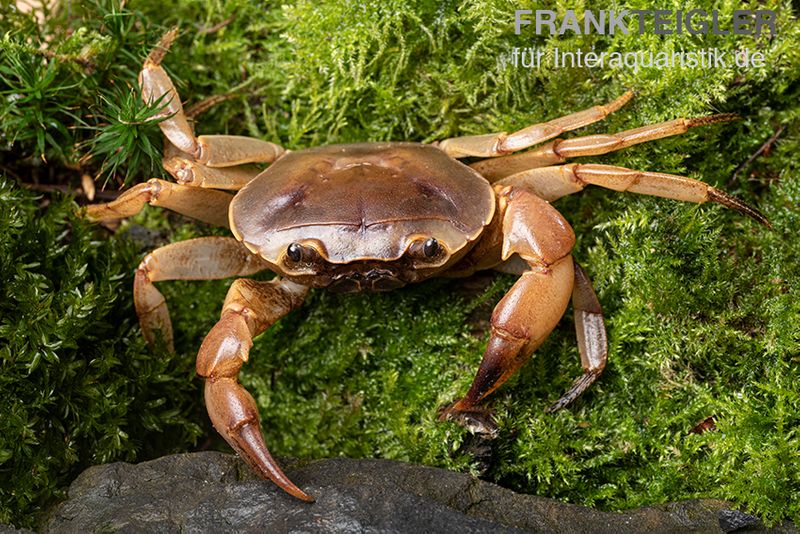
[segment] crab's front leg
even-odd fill
[[[228,292],[220,319],[203,341],[197,357],[197,373],[205,379],[205,396],[207,410],[214,426],[224,438],[261,477],[272,481],[286,492],[309,503],[314,500],[289,480],[269,453],[261,433],[259,415],[254,398],[238,383],[238,374],[243,363],[247,361],[253,337],[264,331],[282,317],[301,305],[308,291],[307,287],[280,278],[267,282],[260,282],[247,279],[237,279]]]
[[[266,269],[268,265],[258,256],[253,254],[235,239],[228,237],[202,237],[170,244],[159,248],[147,255],[136,270],[133,290],[135,307],[143,335],[149,345],[153,346],[160,334],[169,352],[173,351],[172,325],[165,298],[153,283],[171,280],[201,280],[222,279],[237,276],[245,276]]]
[[[239,189],[257,174],[259,170],[221,169],[251,163],[270,163],[283,153],[284,149],[279,145],[250,137],[226,135],[207,135],[195,136],[173,83],[161,65],[163,58],[177,35],[177,27],[166,33],[145,61],[138,78],[143,100],[150,104],[156,103],[164,106],[155,117],[163,119],[158,125],[171,144],[182,153],[177,155],[168,153],[164,163],[165,168],[182,184],[223,189]]]
[[[134,186],[123,193],[116,199],[107,203],[89,205],[82,209],[83,215],[91,221],[107,221],[130,217],[140,212],[145,204],[162,207],[213,225],[228,227],[228,208],[233,196],[222,191],[185,186],[154,178]]]
[[[454,419],[480,433],[493,435],[494,425],[476,405],[500,386],[518,370],[547,337],[563,315],[572,294],[575,276],[573,262],[570,253],[575,241],[574,233],[560,214],[545,201],[524,188],[525,187],[498,187],[498,215],[487,233],[488,239],[502,238],[502,251],[495,264],[516,254],[526,262],[528,268],[495,308],[491,320],[491,335],[477,374],[466,396],[444,410],[442,418]],[[492,250],[492,243],[477,246],[481,253]]]

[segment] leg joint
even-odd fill
[[[505,324],[500,324],[495,322],[495,318],[493,318],[491,328],[492,334],[497,337],[512,343],[521,342],[527,342],[531,337],[529,329],[521,326]]]
[[[150,278],[150,274],[152,270],[152,263],[156,260],[151,252],[145,256],[135,271],[135,277],[142,276],[146,282],[151,282]]]
[[[234,433],[238,433],[244,427],[249,425],[253,425],[257,428],[260,427],[260,422],[258,416],[250,414],[237,421],[227,427],[228,432]]]
[[[579,164],[569,164],[562,167],[562,168],[568,171],[570,180],[577,185],[580,189],[584,189],[589,182],[588,182],[581,178],[579,174],[581,165]]]
[[[144,190],[146,197],[147,202],[152,205],[156,205],[163,188],[160,180],[156,178],[152,178],[146,182],[146,186]]]

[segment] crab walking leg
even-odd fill
[[[280,145],[250,137],[230,135],[202,135],[197,138],[199,149],[196,159],[199,163],[211,167],[229,167],[249,163],[271,163],[286,151]]]
[[[147,204],[163,207],[184,215],[218,226],[228,226],[228,207],[233,197],[225,192],[207,189],[202,189],[181,185],[158,179],[151,179],[144,183],[138,184],[128,190],[111,202],[86,206],[83,211],[84,216],[93,221],[105,221],[129,217],[135,215]]]
[[[574,284],[572,296],[573,311],[580,356],[584,374],[577,378],[571,387],[565,394],[545,411],[549,413],[555,412],[569,405],[591,386],[603,372],[608,358],[608,344],[602,309],[587,275],[577,262],[574,262]]]
[[[196,137],[184,111],[178,94],[171,80],[161,65],[161,61],[177,35],[177,28],[173,28],[162,37],[159,43],[147,57],[139,75],[139,83],[144,101],[149,104],[157,103],[164,106],[155,117],[163,119],[159,124],[160,129],[173,145],[202,164],[213,167],[226,167],[245,163],[272,162],[285,150],[280,146],[269,142],[247,137],[223,135],[210,135]]]
[[[611,134],[592,135],[567,139],[556,139],[536,149],[523,153],[479,161],[469,165],[490,182],[494,182],[516,173],[534,168],[554,165],[566,162],[568,158],[606,154],[638,144],[671,136],[683,134],[691,128],[734,120],[736,114],[719,114],[703,117],[686,119],[682,118]]]
[[[239,383],[237,378],[241,367],[248,359],[253,337],[264,331],[282,317],[301,305],[308,291],[307,287],[285,280],[278,279],[267,282],[259,282],[240,278],[234,282],[227,295],[220,320],[207,335],[200,348],[197,359],[197,373],[205,379],[205,392],[206,406],[214,427],[251,467],[261,477],[272,481],[289,494],[308,502],[313,502],[313,498],[305,493],[289,480],[271,456],[262,437],[258,411],[254,399]]]
[[[144,102],[152,104],[157,102],[164,107],[153,118],[158,119],[164,119],[159,123],[159,127],[170,142],[184,152],[192,154],[196,153],[198,149],[193,131],[183,110],[179,95],[169,77],[160,65],[163,58],[178,34],[178,28],[176,27],[165,33],[146,59],[140,72],[138,80]]]
[[[716,202],[750,217],[769,228],[770,224],[762,213],[735,197],[700,181],[677,175],[635,170],[614,166],[594,164],[567,164],[569,165],[537,168],[512,175],[496,183],[503,185],[525,185],[545,200],[553,201],[564,196],[581,191],[588,185],[595,185],[618,191],[624,191],[690,202],[701,203],[709,201]]]
[[[222,168],[210,167],[187,158],[185,154],[167,140],[165,144],[164,157],[162,161],[163,166],[175,179],[180,184],[195,187],[231,190],[239,190],[263,171],[254,165],[242,165]]]
[[[438,143],[439,148],[452,157],[459,158],[471,156],[476,157],[497,157],[521,150],[556,137],[567,131],[574,130],[599,121],[620,108],[632,98],[633,93],[629,91],[607,105],[597,106],[545,122],[532,125],[511,134],[505,132],[481,135],[467,136],[446,139]]]
[[[263,171],[253,166],[237,166],[225,168],[217,168],[206,166],[185,158],[177,156],[163,159],[163,166],[180,184],[195,187],[231,190],[239,190]]]
[[[574,233],[564,219],[548,203],[521,187],[502,189],[497,197],[500,207],[507,205],[502,216],[503,243],[502,248],[502,261],[516,253],[528,263],[530,270],[525,271],[495,308],[491,320],[491,335],[477,374],[466,396],[445,410],[441,417],[475,422],[469,413],[481,411],[474,406],[499,387],[520,368],[547,337],[563,315],[573,290],[574,270],[570,252],[575,241]],[[478,422],[491,427],[491,422]]]
[[[152,283],[169,280],[207,280],[249,275],[267,268],[266,263],[248,250],[234,238],[226,237],[203,237],[170,244],[155,250],[146,256],[135,272],[134,287],[134,301],[142,332],[149,346],[155,345],[158,331],[171,353],[173,349],[172,327],[168,309],[164,297]]]

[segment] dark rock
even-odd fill
[[[68,499],[52,510],[40,529],[44,532],[453,532],[465,533],[542,532],[728,532],[736,528],[764,530],[763,525],[745,514],[731,510],[728,502],[713,500],[696,500],[649,507],[622,513],[609,513],[529,495],[521,495],[464,474],[384,460],[330,459],[303,464],[284,462],[288,476],[318,500],[311,505],[290,498],[270,483],[255,479],[244,464],[232,455],[207,452],[171,456],[135,465],[119,463],[89,468],[71,485]],[[780,531],[797,532],[790,524]]]
[[[718,514],[720,527],[725,533],[740,532],[756,530],[763,528],[758,518],[742,512],[738,510],[720,510]]]

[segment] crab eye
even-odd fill
[[[296,243],[291,243],[287,248],[287,255],[292,261],[297,262],[301,261],[302,255],[302,247]]]
[[[435,238],[430,238],[424,242],[423,247],[423,252],[426,257],[431,258],[437,255],[440,250],[440,246],[438,242]]]

